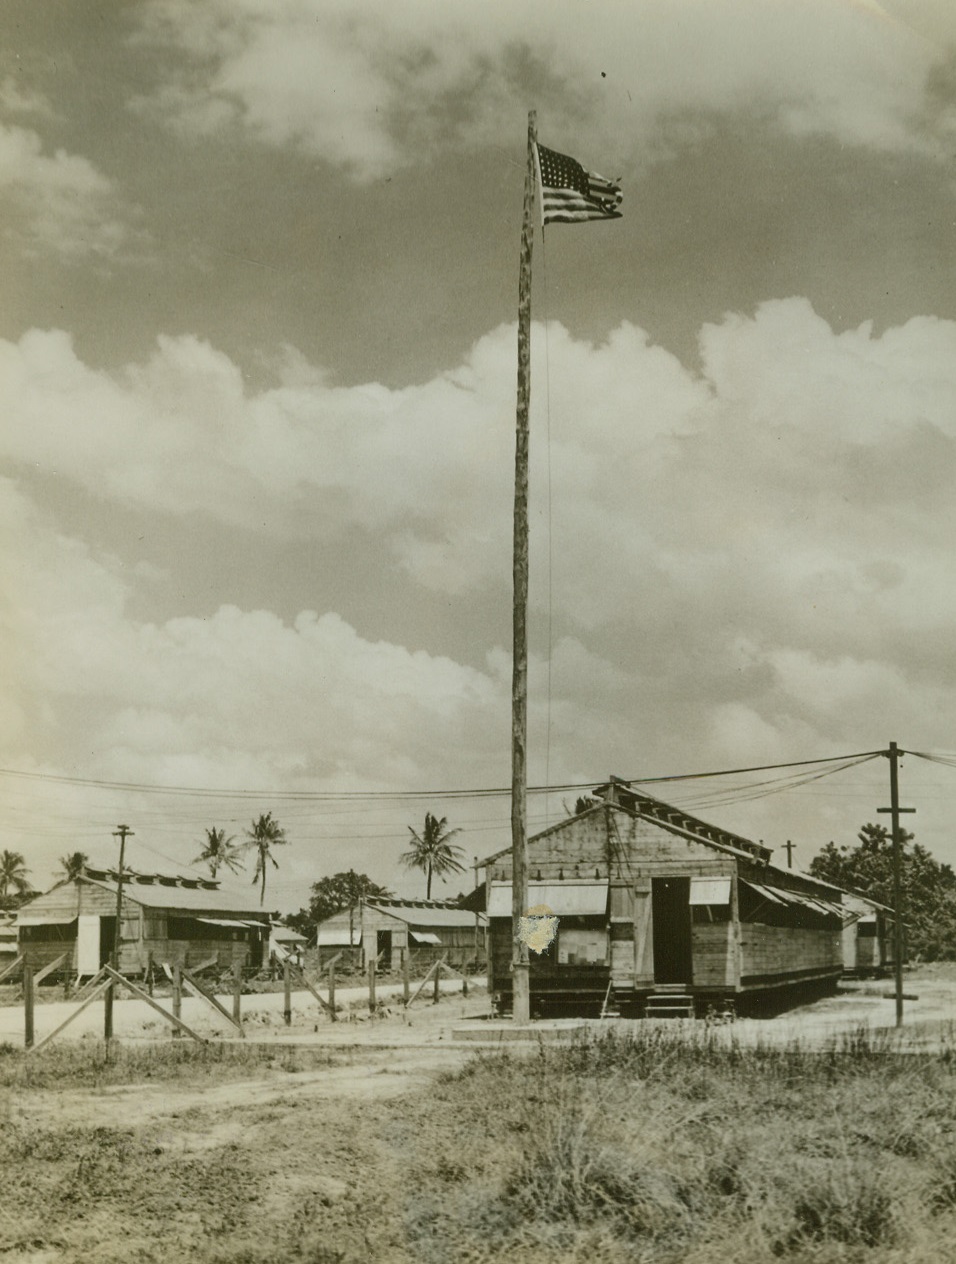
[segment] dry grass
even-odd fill
[[[265,1074],[272,1070],[291,1072],[315,1069],[338,1064],[344,1056],[327,1047],[288,1047],[211,1041],[201,1044],[186,1040],[137,1046],[114,1042],[108,1053],[104,1041],[64,1041],[27,1056],[9,1043],[0,1043],[0,1089],[97,1088],[145,1083],[190,1084],[206,1082],[220,1083],[233,1079]]]
[[[956,1051],[900,1055],[888,1041],[858,1033],[824,1054],[788,1049],[725,1048],[705,1029],[697,1036],[640,1026],[630,1040],[603,1036],[525,1054],[477,1056],[460,1072],[443,1076],[429,1093],[388,1100],[322,1100],[291,1087],[274,1100],[218,1110],[209,1107],[125,1127],[115,1117],[85,1126],[15,1120],[0,1132],[0,1160],[8,1176],[6,1210],[0,1213],[0,1253],[11,1260],[212,1261],[216,1264],[378,1264],[516,1264],[539,1258],[554,1264],[641,1264],[932,1264],[952,1258],[956,1213]],[[64,1047],[48,1087],[32,1087],[55,1102],[53,1085],[91,1084],[90,1074],[163,1084],[266,1070],[270,1051],[184,1047],[129,1051],[120,1062],[89,1071],[90,1049]],[[0,1060],[0,1081],[11,1084],[25,1060],[10,1053]],[[292,1049],[287,1071],[315,1067],[311,1053]]]
[[[658,1030],[635,1040],[595,1039],[566,1048],[544,1047],[534,1059],[487,1058],[442,1088],[448,1110],[456,1115],[461,1146],[457,1167],[424,1161],[416,1209],[408,1222],[415,1259],[516,1261],[545,1246],[550,1261],[795,1261],[935,1261],[951,1258],[956,1200],[956,1064],[952,1056],[900,1056],[885,1042],[858,1035],[826,1055],[791,1050],[722,1050],[706,1036],[690,1042]]]

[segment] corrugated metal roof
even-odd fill
[[[553,882],[532,882],[528,884],[528,909],[544,904],[554,913],[561,916],[604,916],[607,910],[608,880],[595,881]],[[489,897],[488,917],[512,917],[512,883],[492,883]]]
[[[199,912],[248,914],[260,913],[263,921],[268,920],[268,914],[263,910],[254,896],[243,890],[230,890],[131,883],[123,882],[123,898],[137,903],[145,907]],[[89,883],[115,894],[117,889],[116,881],[87,879]]]
[[[378,911],[395,918],[412,927],[474,927],[476,913],[456,908],[438,907],[410,907],[377,902],[373,904],[369,902],[368,907],[370,911]]]

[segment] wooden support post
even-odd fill
[[[25,1048],[30,1049],[34,1046],[34,984],[33,969],[30,964],[25,964],[23,970],[24,1019],[25,1041]]]
[[[526,1026],[530,1020],[529,949],[521,934],[521,919],[527,912],[528,879],[527,830],[527,619],[529,568],[528,538],[531,287],[534,200],[536,183],[536,114],[531,110],[528,117],[528,141],[519,272],[518,347],[513,552],[512,769],[512,958],[513,1020]]]
[[[469,992],[469,984],[466,970],[464,970],[462,976],[462,996],[467,999]]]
[[[284,1022],[286,1026],[291,1026],[292,1017],[291,996],[291,969],[289,961],[287,959],[283,964],[284,1008],[283,1012]]]
[[[34,1053],[55,1038],[89,1006],[103,995],[110,985],[110,980],[103,982],[82,1002],[76,1008],[54,1031],[43,1037],[33,1048]]]
[[[335,988],[336,984],[335,967],[334,959],[328,968],[328,1002],[331,1015],[334,1021],[336,1011],[335,1004]]]
[[[169,1013],[156,1001],[149,997],[148,993],[120,975],[110,966],[105,966],[104,971],[108,976],[128,989],[134,997],[142,1001],[162,1015],[165,1020],[173,1022],[175,1030],[184,1032],[199,1043],[207,1043],[206,1039],[199,1035],[185,1024],[178,1015]]]
[[[181,968],[177,963],[172,966],[172,1014],[177,1021],[181,1023],[182,999],[182,981]],[[178,1039],[181,1035],[181,1030],[179,1026],[174,1025],[173,1037]]]
[[[113,1037],[113,1007],[115,988],[115,982],[110,978],[110,984],[105,993],[104,998],[104,1040],[109,1044]]]
[[[433,1004],[438,1004],[440,999],[440,985],[441,971],[443,963],[441,958],[436,964],[434,979],[434,987]]]
[[[70,953],[64,953],[54,960],[50,962],[37,972],[34,976],[34,984],[36,985],[56,971],[69,957]]]
[[[374,1013],[376,1008],[376,969],[377,963],[375,958],[369,959],[368,972],[369,1000],[369,1009],[370,1013]]]
[[[241,1003],[242,981],[242,966],[238,959],[234,962],[233,969],[233,990],[232,997],[233,1021],[241,1030]]]
[[[403,994],[403,1004],[406,1009],[410,1001],[410,955],[407,949],[403,951],[402,958]]]

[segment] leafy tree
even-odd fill
[[[87,854],[81,851],[76,851],[61,857],[59,862],[62,873],[66,881],[71,881],[79,877],[84,870],[89,864],[89,858]]]
[[[409,825],[408,829],[412,837],[412,846],[400,858],[403,864],[410,868],[417,868],[426,874],[426,898],[430,900],[433,874],[443,879],[445,874],[464,871],[465,867],[458,858],[464,854],[461,847],[450,844],[450,839],[460,833],[459,829],[449,830],[446,816],[439,819],[429,812],[425,816],[424,828],[421,835]]]
[[[278,869],[279,865],[272,852],[274,847],[288,843],[284,830],[270,813],[261,814],[258,820],[252,821],[252,828],[246,831],[247,841],[245,845],[246,849],[254,849],[256,853],[256,865],[252,882],[261,884],[260,895],[260,904],[264,905],[268,864]]]
[[[286,919],[289,925],[303,934],[312,935],[317,924],[346,908],[350,910],[350,930],[354,930],[352,916],[360,901],[367,899],[389,899],[392,893],[374,882],[366,875],[350,870],[325,877],[312,884],[309,907]]]
[[[8,905],[15,908],[20,898],[28,894],[33,890],[27,876],[29,872],[22,854],[15,851],[3,850],[0,854],[0,894]]]
[[[956,875],[950,865],[937,862],[929,851],[914,841],[914,835],[901,829],[901,892],[907,940],[911,953],[930,960],[956,957]],[[837,846],[832,840],[809,864],[810,873],[837,886],[858,892],[892,908],[894,904],[893,849],[889,830],[883,825],[866,824],[859,832],[857,846]]]
[[[203,850],[193,863],[204,863],[208,866],[212,879],[216,878],[218,870],[222,867],[228,868],[234,873],[238,873],[242,867],[240,857],[241,845],[236,843],[234,836],[226,836],[224,830],[214,827],[206,828],[206,840]]]

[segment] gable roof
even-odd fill
[[[257,916],[259,920],[268,920],[270,914],[261,907],[253,894],[234,889],[222,890],[217,882],[206,880],[182,886],[177,882],[140,882],[137,875],[124,875],[122,887],[124,900],[130,900],[148,908],[163,908],[188,912],[231,912]],[[94,878],[86,874],[78,880],[116,895],[118,884],[114,877]]]
[[[609,798],[601,798],[585,811],[563,819],[528,839],[529,846],[541,839],[568,827],[570,823],[594,814],[610,810],[625,816],[642,818],[653,822],[669,832],[742,859],[768,864],[773,851],[761,844],[704,822],[682,811],[650,796],[628,790],[626,795],[618,792],[618,786],[627,784],[614,782],[613,792],[608,786],[599,787],[595,794],[605,791],[609,792]],[[501,849],[481,862],[485,866],[510,853],[511,846]]]

